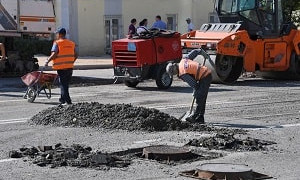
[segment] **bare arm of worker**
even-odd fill
[[[51,53],[51,54],[48,59],[48,63],[49,62],[56,58],[58,54],[59,53],[54,51],[52,52]]]

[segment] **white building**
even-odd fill
[[[185,19],[189,17],[192,18],[192,21],[196,28],[200,28],[201,24],[212,21],[213,4],[213,0],[54,0],[58,27],[65,27],[68,31],[69,38],[76,42],[78,45],[80,55],[101,55],[110,51],[111,41],[117,39],[124,38],[128,31],[128,27],[132,18],[136,18],[138,22],[145,18],[148,19],[148,26],[151,26],[154,21],[156,15],[160,15],[163,21],[167,22],[169,28],[178,31],[182,33],[186,32],[187,26]]]

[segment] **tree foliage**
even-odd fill
[[[291,22],[300,23],[300,18],[296,16],[298,15],[297,14],[293,16],[293,12],[297,10],[300,10],[300,0],[282,0],[283,11],[284,17],[284,21],[287,22]]]

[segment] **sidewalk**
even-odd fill
[[[79,70],[96,69],[105,69],[112,68],[113,66],[112,57],[108,55],[103,55],[105,56],[97,57],[80,57],[76,60],[74,70]],[[48,56],[35,56],[38,60],[38,61],[40,68],[43,68],[46,60]],[[52,70],[51,65],[52,67],[52,62],[50,62],[48,67],[46,67],[46,71]]]

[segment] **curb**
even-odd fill
[[[101,69],[109,69],[113,68],[113,65],[109,64],[104,64],[106,65],[78,65],[74,67],[74,70],[86,70]],[[44,71],[53,71],[51,66],[46,67],[42,66],[39,67],[40,71],[42,69],[44,69]]]

